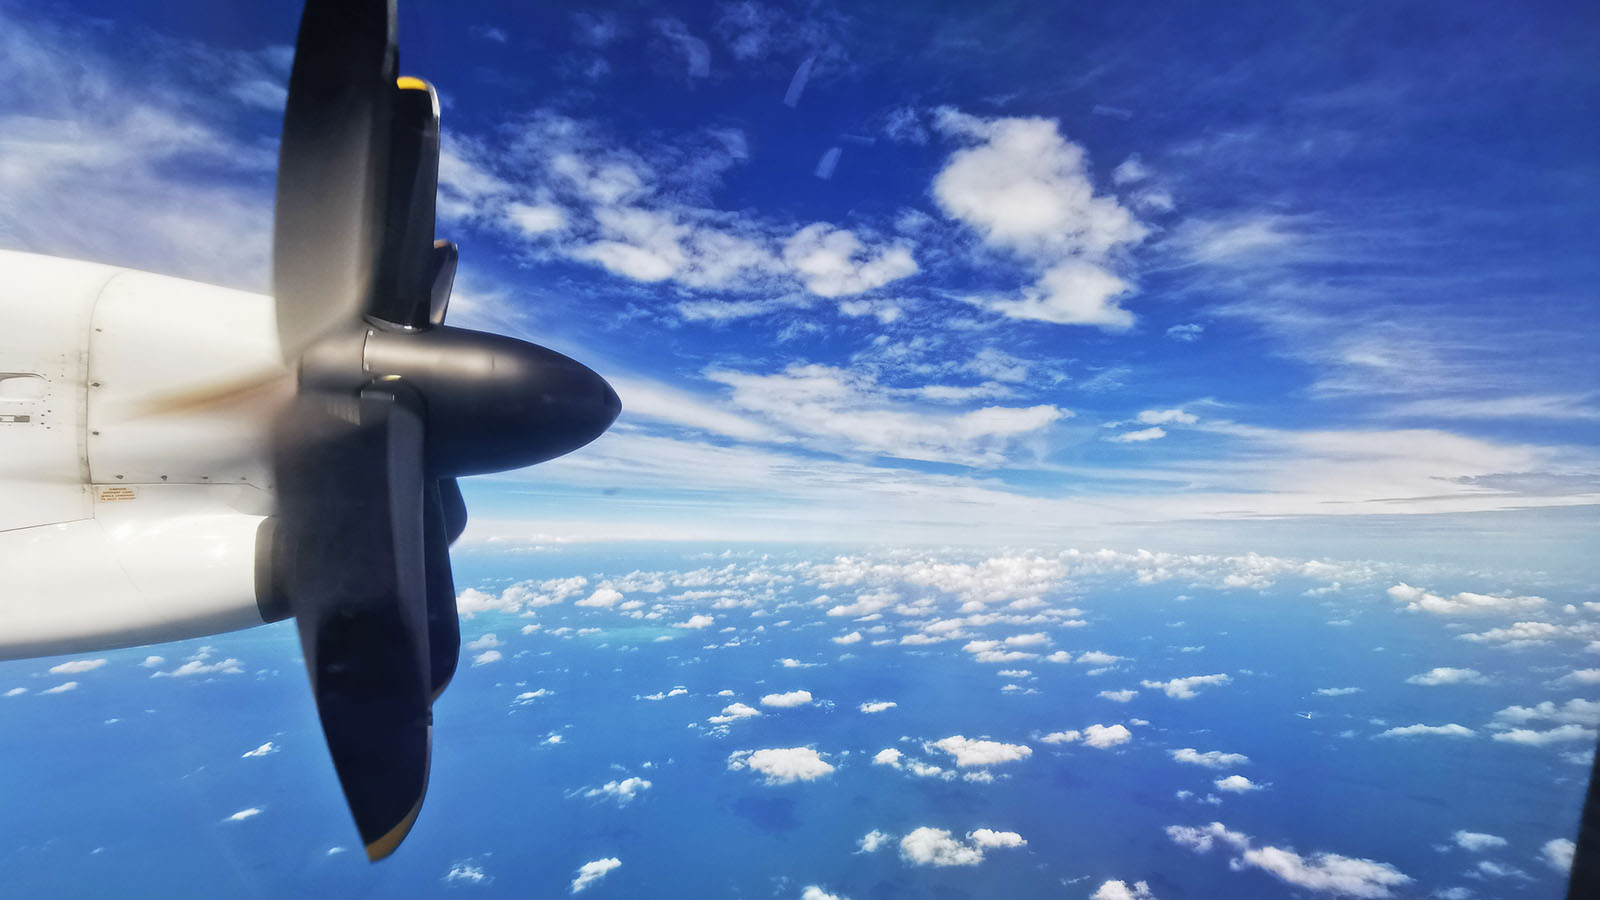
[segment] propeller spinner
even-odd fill
[[[602,434],[621,411],[617,395],[598,374],[559,353],[515,339],[443,325],[457,259],[456,245],[434,239],[439,143],[438,99],[429,84],[397,75],[394,0],[307,0],[298,36],[280,149],[273,266],[278,324],[285,355],[298,363],[298,396],[276,422],[272,449],[278,508],[265,537],[262,610],[279,618],[294,616],[329,751],[369,859],[388,856],[412,828],[427,788],[433,703],[456,669],[460,640],[448,549],[465,525],[466,511],[455,477],[527,466],[576,450]]]

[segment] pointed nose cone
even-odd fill
[[[592,442],[610,427],[622,410],[619,396],[601,376],[582,364],[553,350],[504,336],[445,327],[412,334],[376,333],[368,338],[365,363],[374,376],[395,375],[414,385],[425,399],[429,473],[434,477],[476,475],[523,467],[558,457]]]

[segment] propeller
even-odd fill
[[[448,549],[465,527],[467,510],[456,478],[530,465],[576,450],[602,434],[621,411],[617,395],[598,374],[560,353],[510,338],[443,325],[458,257],[455,244],[434,240],[440,110],[433,87],[416,78],[397,77],[395,0],[307,0],[298,36],[283,126],[274,227],[273,271],[278,329],[285,356],[299,372],[295,397],[274,423],[272,451],[277,508],[264,537],[257,591],[264,614],[295,619],[318,712],[335,769],[370,860],[390,855],[413,826],[425,795],[431,751],[432,705],[455,672],[461,643]]]

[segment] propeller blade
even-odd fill
[[[336,326],[357,319],[373,300],[381,244],[396,88],[395,0],[307,0],[298,36],[288,92],[279,161],[274,232],[273,276],[279,339],[286,359],[295,359],[307,344]]]
[[[441,499],[449,545],[453,545],[464,531],[468,520],[468,511],[457,478],[440,478],[435,483]]]
[[[450,537],[450,508],[443,496],[450,490],[459,502],[460,495],[453,478],[428,483],[425,499],[424,535],[426,556],[428,641],[431,663],[431,696],[435,701],[450,682],[459,661],[460,629],[449,551]]]
[[[429,327],[431,316],[436,270],[434,237],[440,142],[438,98],[432,86],[419,78],[399,77],[394,92],[394,109],[385,210],[386,214],[378,273],[378,286],[366,311],[369,316],[406,327]]]
[[[398,382],[388,382],[363,390],[356,399],[314,394],[301,397],[279,421],[276,437],[278,516],[274,561],[282,567],[276,576],[295,616],[318,711],[334,766],[370,860],[387,857],[410,830],[426,792],[430,762],[433,694],[425,555],[422,399]]]

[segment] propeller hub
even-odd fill
[[[553,350],[505,336],[445,326],[409,333],[369,328],[363,351],[363,368],[368,380],[397,379],[417,390],[425,402],[427,468],[431,477],[455,477],[503,471],[533,465],[568,453],[598,438],[620,414],[620,399],[602,377],[582,364]]]

